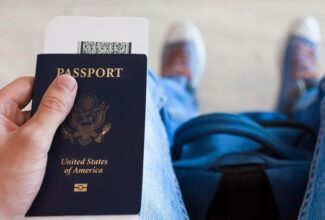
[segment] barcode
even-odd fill
[[[83,54],[131,54],[131,42],[106,42],[86,41],[82,41],[80,44],[80,53]]]

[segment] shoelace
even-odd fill
[[[295,42],[293,49],[292,68],[293,77],[297,79],[315,77],[318,75],[316,61],[316,55],[314,50],[311,46],[307,45],[302,42]]]
[[[180,43],[176,45],[172,45],[166,48],[163,56],[163,64],[162,73],[163,75],[167,75],[180,74],[185,76],[190,79],[191,77],[191,62],[196,62],[192,59],[190,46],[188,42],[183,42],[185,43]]]

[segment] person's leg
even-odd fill
[[[169,146],[170,146],[166,130],[161,117],[160,111],[164,103],[164,92],[162,86],[160,85],[159,78],[155,73],[149,71],[148,76],[147,90],[146,113],[145,136],[144,161],[142,200],[140,218],[143,220],[150,220],[154,219],[161,220],[168,220],[172,219],[187,220],[188,216],[185,208],[179,187],[172,165]]]
[[[325,78],[320,82],[320,73],[317,67],[318,53],[320,45],[320,32],[317,22],[312,18],[304,18],[295,24],[290,35],[284,58],[282,82],[281,91],[278,104],[278,110],[286,114],[293,119],[301,121],[309,125],[319,132],[318,139],[310,171],[308,183],[304,198],[299,215],[299,220],[325,219],[325,202],[324,204],[325,192],[324,186],[325,180],[325,101],[324,97],[325,87]]]
[[[206,59],[205,49],[201,34],[196,26],[191,23],[176,23],[168,31],[164,46],[162,55],[161,78],[161,85],[164,87],[166,96],[166,102],[162,113],[167,131],[170,139],[171,139],[175,131],[181,123],[197,115],[198,111],[197,92],[200,80],[203,73]]]
[[[317,130],[319,126],[319,109],[320,99],[318,85],[321,74],[318,68],[318,60],[319,56],[321,35],[317,21],[313,18],[309,17],[305,17],[295,23],[290,31],[282,62],[282,75],[281,88],[278,100],[277,110],[287,115],[292,119],[304,122]]]
[[[300,212],[299,219],[304,220],[325,219],[325,202],[324,204],[325,196],[325,190],[324,186],[325,180],[325,127],[325,100],[324,96],[325,92],[325,78],[321,81],[319,95],[320,99],[320,111],[319,109],[320,117],[320,127],[316,146],[313,159],[311,165],[307,189],[305,193],[304,200]]]
[[[170,141],[175,130],[181,123],[197,114],[197,107],[196,92],[201,75],[203,71],[205,56],[203,42],[197,29],[192,24],[180,24],[172,27],[168,34],[164,47],[161,77],[150,71],[148,73],[145,140],[144,163],[143,196],[141,210],[141,219],[159,219],[163,220],[176,219],[182,220],[189,219],[183,202],[178,183],[173,170],[169,147],[171,143]]]

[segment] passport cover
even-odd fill
[[[32,113],[35,112],[45,91],[58,74],[70,74],[78,81],[78,91],[74,106],[66,119],[58,129],[53,140],[49,155],[45,176],[40,190],[27,215],[32,216],[92,215],[129,214],[136,214],[140,212],[142,184],[146,88],[147,59],[145,55],[135,54],[122,55],[102,54],[91,55],[79,54],[40,54],[37,59],[37,63],[33,94]]]

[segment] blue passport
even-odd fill
[[[38,54],[33,96],[32,113],[36,111],[42,97],[51,82],[60,74],[68,74],[74,77],[78,83],[78,91],[74,105],[69,115],[56,132],[48,157],[48,161],[45,176],[40,190],[27,215],[32,216],[94,215],[129,214],[136,214],[140,212],[142,184],[145,114],[147,59],[145,55],[135,54],[112,55],[98,54],[94,55],[82,54]]]

